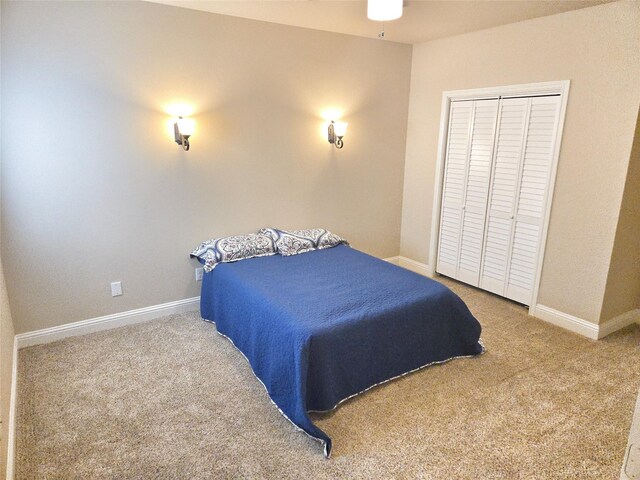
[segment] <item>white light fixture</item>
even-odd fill
[[[401,17],[403,12],[403,0],[368,0],[367,13],[368,18],[375,21],[389,21],[397,19]]]
[[[336,147],[336,148],[341,149],[343,146],[343,141],[342,139],[345,135],[348,123],[344,122],[337,122],[331,121],[328,127],[328,142]]]
[[[193,119],[184,118],[180,115],[174,124],[174,129],[175,139],[176,143],[182,146],[185,151],[188,151],[190,147],[189,138],[193,132],[195,123]]]

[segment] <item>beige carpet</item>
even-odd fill
[[[196,314],[176,315],[142,324],[20,350],[17,449],[17,479],[160,478],[305,478],[544,479],[550,478],[613,479],[619,475],[640,379],[640,329],[636,325],[596,343],[526,316],[525,308],[474,289],[447,282],[460,294],[483,325],[483,339],[489,351],[482,356],[431,367],[379,387],[345,403],[332,414],[319,418],[318,425],[334,438],[332,459],[323,459],[320,445],[295,429],[278,413],[241,354]]]

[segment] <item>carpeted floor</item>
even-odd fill
[[[172,316],[146,323],[20,350],[19,356],[19,391],[16,471],[19,479],[86,479],[307,478],[542,479],[618,479],[640,380],[640,328],[633,326],[596,343],[527,316],[525,308],[472,288],[446,281],[466,302],[483,325],[483,340],[489,351],[482,356],[434,366],[386,384],[344,403],[332,414],[317,417],[319,426],[334,438],[332,459],[323,459],[321,445],[294,429],[271,403],[262,385],[256,380],[243,356],[195,313]]]

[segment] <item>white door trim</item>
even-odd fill
[[[555,148],[552,159],[550,174],[539,248],[539,253],[529,311],[531,315],[535,315],[535,306],[538,302],[538,294],[548,231],[548,227],[556,175],[569,91],[570,80],[525,84],[443,92],[436,166],[429,255],[429,272],[431,276],[435,275],[435,268],[437,260],[442,193],[448,124],[450,104],[454,101],[507,97],[545,95],[552,95],[557,94],[561,96],[561,106],[555,134]]]

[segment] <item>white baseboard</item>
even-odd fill
[[[415,261],[406,257],[400,256],[398,258],[398,265],[421,275],[429,277],[432,276],[431,271],[429,265]]]
[[[383,260],[393,264],[395,265],[399,265],[399,261],[400,257],[399,256],[396,256],[392,257],[384,258]]]
[[[608,335],[616,331],[635,323],[640,323],[640,309],[635,309],[622,314],[599,325],[599,338],[603,338]]]
[[[640,309],[633,310],[598,325],[588,321],[543,305],[538,304],[529,309],[529,314],[547,322],[594,340],[601,339],[612,333],[636,322],[640,325]],[[383,259],[386,261],[405,268],[425,276],[433,277],[434,273],[431,269],[429,265],[424,264],[402,256],[396,256]]]
[[[632,310],[599,325],[540,304],[538,304],[529,312],[535,317],[579,334],[591,339],[598,340],[612,333],[636,322],[640,320],[640,309]]]
[[[143,322],[167,315],[181,313],[199,309],[200,296],[186,299],[118,313],[44,329],[23,333],[16,335],[16,341],[18,349],[25,347],[52,342],[69,337],[81,335]]]
[[[412,271],[421,275],[429,277],[433,277],[433,273],[430,269],[429,265],[424,264],[413,260],[403,256],[396,256],[390,257],[384,259],[385,261]]]
[[[598,338],[599,326],[585,320],[540,304],[537,304],[533,310],[529,312],[537,318],[579,334],[591,339],[597,340]]]
[[[17,383],[18,361],[18,344],[17,337],[14,336],[12,359],[12,371],[11,376],[10,399],[8,426],[7,451],[6,472],[7,480],[14,480],[15,449],[16,418],[17,412]]]

